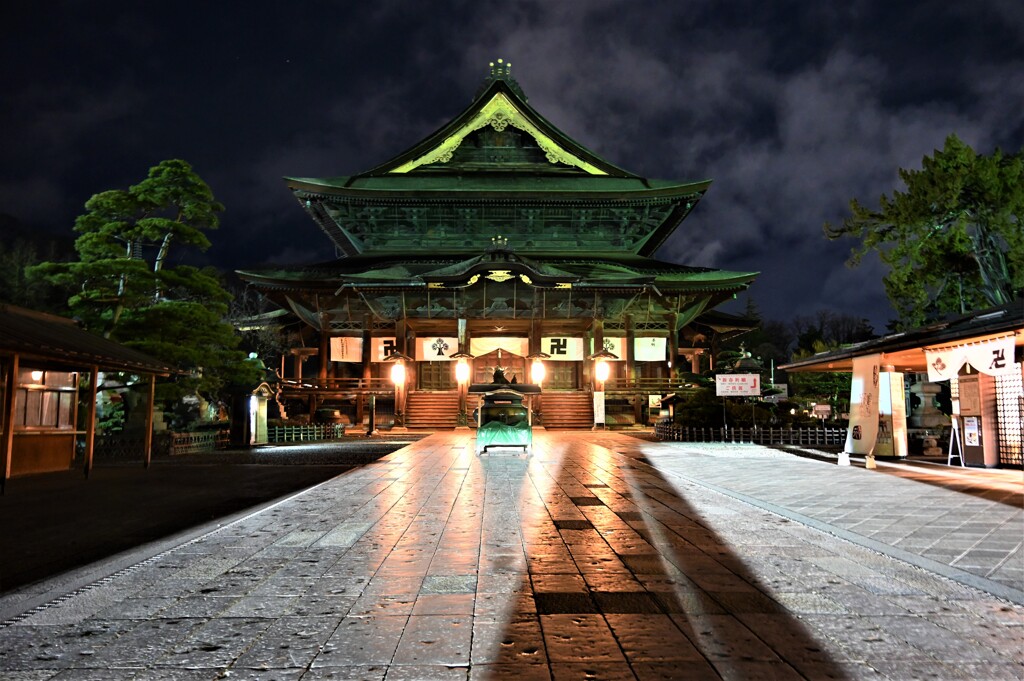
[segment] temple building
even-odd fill
[[[250,269],[238,274],[306,325],[299,344],[282,363],[282,400],[289,413],[337,413],[350,422],[363,423],[372,397],[377,408],[392,409],[396,426],[449,428],[463,423],[476,404],[466,402],[465,383],[487,383],[496,368],[520,383],[541,383],[544,392],[531,404],[538,421],[548,427],[583,427],[646,422],[652,406],[690,373],[710,368],[713,343],[751,327],[751,323],[712,309],[749,287],[757,275],[663,262],[652,257],[700,201],[711,181],[684,182],[647,179],[611,164],[566,135],[533,109],[505,63],[498,59],[470,105],[448,123],[396,157],[360,174],[327,178],[287,177],[287,187],[334,245],[337,259],[309,266]]]

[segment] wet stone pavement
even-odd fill
[[[940,536],[921,536],[929,523],[918,518],[907,527],[918,543],[882,530],[905,518],[959,508],[965,491],[863,469],[846,469],[753,446],[689,446],[644,442],[616,433],[538,431],[532,457],[502,451],[476,457],[471,433],[436,433],[381,459],[229,523],[31,610],[15,593],[0,599],[0,679],[388,679],[1020,679],[1024,674],[1024,606],[1020,605],[1021,550],[1007,545],[1024,532],[1023,512],[1000,495],[984,500],[1006,517],[940,523]],[[985,555],[954,564],[966,550],[939,550],[956,540]]]

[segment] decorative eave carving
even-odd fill
[[[530,135],[544,152],[548,161],[553,164],[559,163],[578,168],[591,175],[608,175],[605,171],[569,152],[546,135],[519,110],[511,99],[502,92],[497,92],[468,122],[431,151],[396,168],[392,169],[390,173],[406,173],[424,165],[435,163],[446,163],[450,161],[454,152],[469,134],[488,125],[500,133],[510,125]]]

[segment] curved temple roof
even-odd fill
[[[394,158],[361,174],[328,178],[285,178],[296,197],[344,255],[402,252],[414,238],[424,247],[478,253],[495,233],[513,233],[532,251],[587,250],[652,255],[702,197],[711,181],[683,182],[647,179],[613,165],[565,134],[531,107],[507,65],[499,61],[470,105],[452,120]]]

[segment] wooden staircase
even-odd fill
[[[583,392],[551,392],[545,391],[542,395],[542,424],[545,428],[564,429],[589,429],[593,427],[593,397],[591,393]]]
[[[412,391],[407,396],[405,425],[410,428],[417,429],[453,429],[457,427],[458,421],[459,402],[458,393],[454,391]]]

